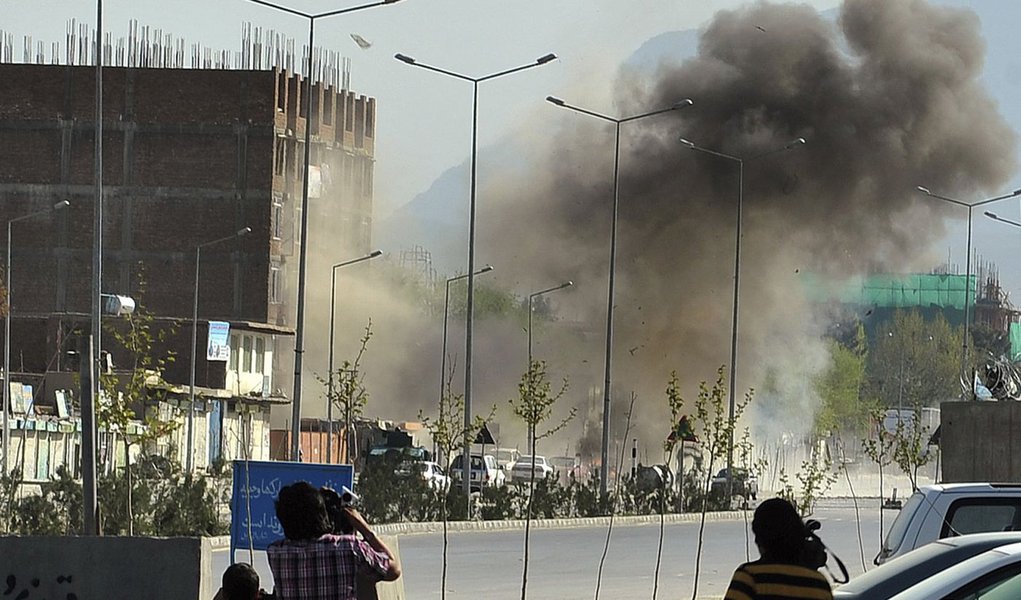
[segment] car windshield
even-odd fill
[[[924,499],[924,495],[920,492],[915,492],[904,504],[890,529],[882,548],[885,553],[894,552],[899,548],[908,529],[911,519],[913,518]]]

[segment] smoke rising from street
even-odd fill
[[[968,11],[933,6],[923,1],[847,0],[835,25],[807,6],[761,3],[717,14],[703,31],[697,57],[661,65],[652,81],[624,72],[616,85],[620,117],[655,110],[691,97],[694,106],[622,125],[614,390],[618,397],[633,389],[639,393],[638,432],[656,441],[665,429],[663,391],[670,370],[677,369],[688,393],[729,361],[739,163],[693,150],[677,142],[682,136],[699,146],[745,159],[739,338],[738,392],[761,385],[766,372],[776,376],[772,395],[802,409],[778,420],[808,426],[816,401],[807,382],[827,366],[821,320],[804,298],[804,276],[811,274],[828,282],[871,271],[929,270],[937,254],[929,243],[943,236],[946,207],[914,191],[919,183],[965,198],[997,191],[1015,168],[1015,136],[979,82],[985,52],[976,17]],[[551,282],[565,277],[588,283],[560,300],[595,332],[605,317],[605,290],[612,192],[613,130],[591,118],[561,110],[562,126],[545,149],[535,151],[529,186],[504,187],[498,215],[481,222],[483,244],[523,273],[541,270]],[[808,144],[755,158],[785,146],[801,136]],[[563,99],[584,107],[584,97]]]
[[[718,14],[704,29],[696,57],[667,59],[653,71],[621,71],[614,81],[590,81],[562,97],[585,108],[585,90],[614,84],[619,117],[652,111],[691,97],[694,106],[622,125],[613,381],[615,437],[622,439],[629,394],[637,394],[632,432],[645,448],[644,463],[662,460],[656,449],[668,429],[664,390],[670,371],[677,369],[691,411],[698,381],[714,379],[717,367],[729,364],[739,163],[679,144],[682,137],[703,148],[744,159],[738,372],[737,393],[759,387],[748,421],[760,439],[776,440],[784,432],[807,432],[817,404],[811,383],[829,364],[824,340],[828,317],[804,297],[807,277],[818,287],[870,272],[928,271],[942,252],[931,245],[945,234],[943,218],[955,213],[914,190],[919,184],[965,199],[997,192],[1015,168],[1015,136],[979,82],[985,52],[976,16],[966,10],[933,6],[922,0],[846,0],[835,24],[802,5],[760,3]],[[580,419],[555,441],[555,453],[598,449],[613,171],[613,126],[548,104],[536,110],[557,111],[558,130],[520,133],[525,167],[515,164],[499,175],[481,180],[477,264],[496,263],[501,284],[516,283],[519,295],[569,279],[577,285],[551,299],[561,320],[536,326],[535,356],[548,361],[554,382],[566,376],[572,384],[565,401],[578,406]],[[354,354],[354,335],[372,315],[375,333],[365,359],[371,415],[411,419],[419,410],[432,411],[439,388],[439,321],[375,282],[346,288],[338,329],[338,362]],[[499,405],[498,419],[508,437],[516,430],[506,406],[525,367],[525,336],[520,322],[477,321],[475,343],[475,412]],[[449,351],[463,367],[463,320],[451,320]],[[778,152],[798,137],[808,142]]]

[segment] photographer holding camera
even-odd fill
[[[318,490],[303,481],[282,488],[275,503],[276,515],[284,530],[285,539],[273,542],[267,549],[267,555],[274,578],[276,598],[284,600],[321,600],[331,599],[356,600],[360,597],[357,582],[366,580],[372,585],[378,581],[394,581],[401,575],[400,565],[390,550],[371,530],[362,516],[334,491],[327,488]]]
[[[753,519],[752,528],[761,557],[758,561],[743,564],[735,571],[725,596],[726,600],[832,600],[832,592],[828,579],[817,570],[820,566],[818,553],[822,549],[809,541],[815,539],[791,503],[781,498],[772,498],[763,502],[756,508]]]

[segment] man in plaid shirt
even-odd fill
[[[331,534],[332,527],[322,493],[306,482],[298,482],[281,489],[275,506],[278,519],[284,529],[285,539],[274,542],[267,549],[268,560],[274,576],[274,597],[283,600],[357,600],[356,581],[367,581],[372,584],[380,580],[393,581],[400,576],[400,566],[390,550],[372,532],[362,516],[351,507],[344,508],[344,517],[354,532],[337,535]]]

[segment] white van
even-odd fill
[[[1002,531],[1021,531],[1021,484],[955,483],[922,486],[907,499],[890,529],[879,553],[873,561],[877,565],[938,539],[971,533]]]

